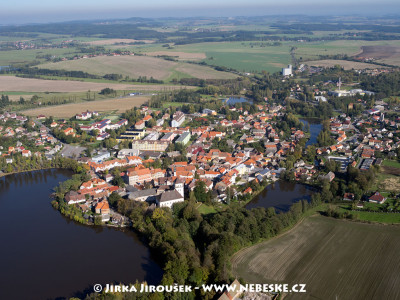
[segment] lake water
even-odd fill
[[[294,203],[304,199],[310,201],[313,193],[313,189],[307,186],[301,184],[280,180],[269,185],[259,194],[250,202],[246,206],[246,208],[249,209],[260,207],[268,208],[273,207],[279,212],[285,212],[289,210],[291,205]]]
[[[50,299],[76,296],[83,298],[86,292],[93,292],[93,285],[97,283],[103,284],[117,282],[128,283],[145,280],[150,283],[157,284],[161,279],[162,271],[152,258],[150,251],[138,238],[134,232],[128,229],[118,229],[96,226],[88,226],[79,224],[66,218],[51,206],[49,195],[57,184],[70,178],[72,174],[70,171],[51,169],[10,175],[0,178],[0,234],[1,238],[0,257],[1,278],[0,283],[0,299]]]
[[[252,101],[242,97],[230,97],[229,99],[225,100],[228,105],[235,105],[237,103],[245,103],[245,102],[249,103],[253,103]]]
[[[311,145],[317,143],[317,138],[319,134],[322,129],[322,124],[321,124],[319,119],[316,119],[309,118],[305,119],[300,119],[300,120],[304,125],[309,124],[310,130],[310,139],[307,141],[305,146]]]

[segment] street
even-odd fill
[[[62,157],[74,158],[78,158],[82,152],[86,149],[85,147],[75,146],[70,145],[63,143],[60,141],[59,141],[62,145],[63,146],[61,152],[60,152]],[[51,130],[39,121],[38,120],[34,120],[34,121],[39,127],[45,127],[48,133],[49,134],[53,136],[51,133]]]

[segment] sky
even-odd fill
[[[318,15],[327,15],[338,14],[342,15],[361,14],[391,14],[400,12],[400,1],[396,0],[308,0],[206,0],[199,1],[187,0],[109,0],[37,0],[0,0],[0,24],[44,23],[49,22],[102,19],[138,17],[189,17],[208,16],[217,17],[266,15],[295,14]]]

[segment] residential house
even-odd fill
[[[173,118],[171,124],[172,127],[180,127],[183,123],[185,120],[185,114],[182,112],[181,111],[177,111],[173,116]]]
[[[355,197],[356,196],[352,193],[345,193],[343,197],[343,200],[348,201],[354,201]]]
[[[184,132],[176,141],[176,143],[183,143],[181,144],[186,145],[190,140],[191,136],[190,132]]]
[[[67,204],[73,204],[86,202],[86,199],[84,195],[80,194],[75,191],[71,191],[67,193],[66,192],[65,198],[65,202],[66,200]]]
[[[386,200],[388,198],[386,198],[378,192],[375,192],[372,196],[368,198],[368,201],[374,203],[383,204]]]
[[[107,199],[104,199],[100,202],[96,204],[95,209],[96,214],[100,214],[103,222],[106,222],[110,220],[110,208]]]

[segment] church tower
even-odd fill
[[[175,190],[179,192],[182,196],[183,198],[184,196],[184,180],[180,178],[176,179],[174,186]]]

